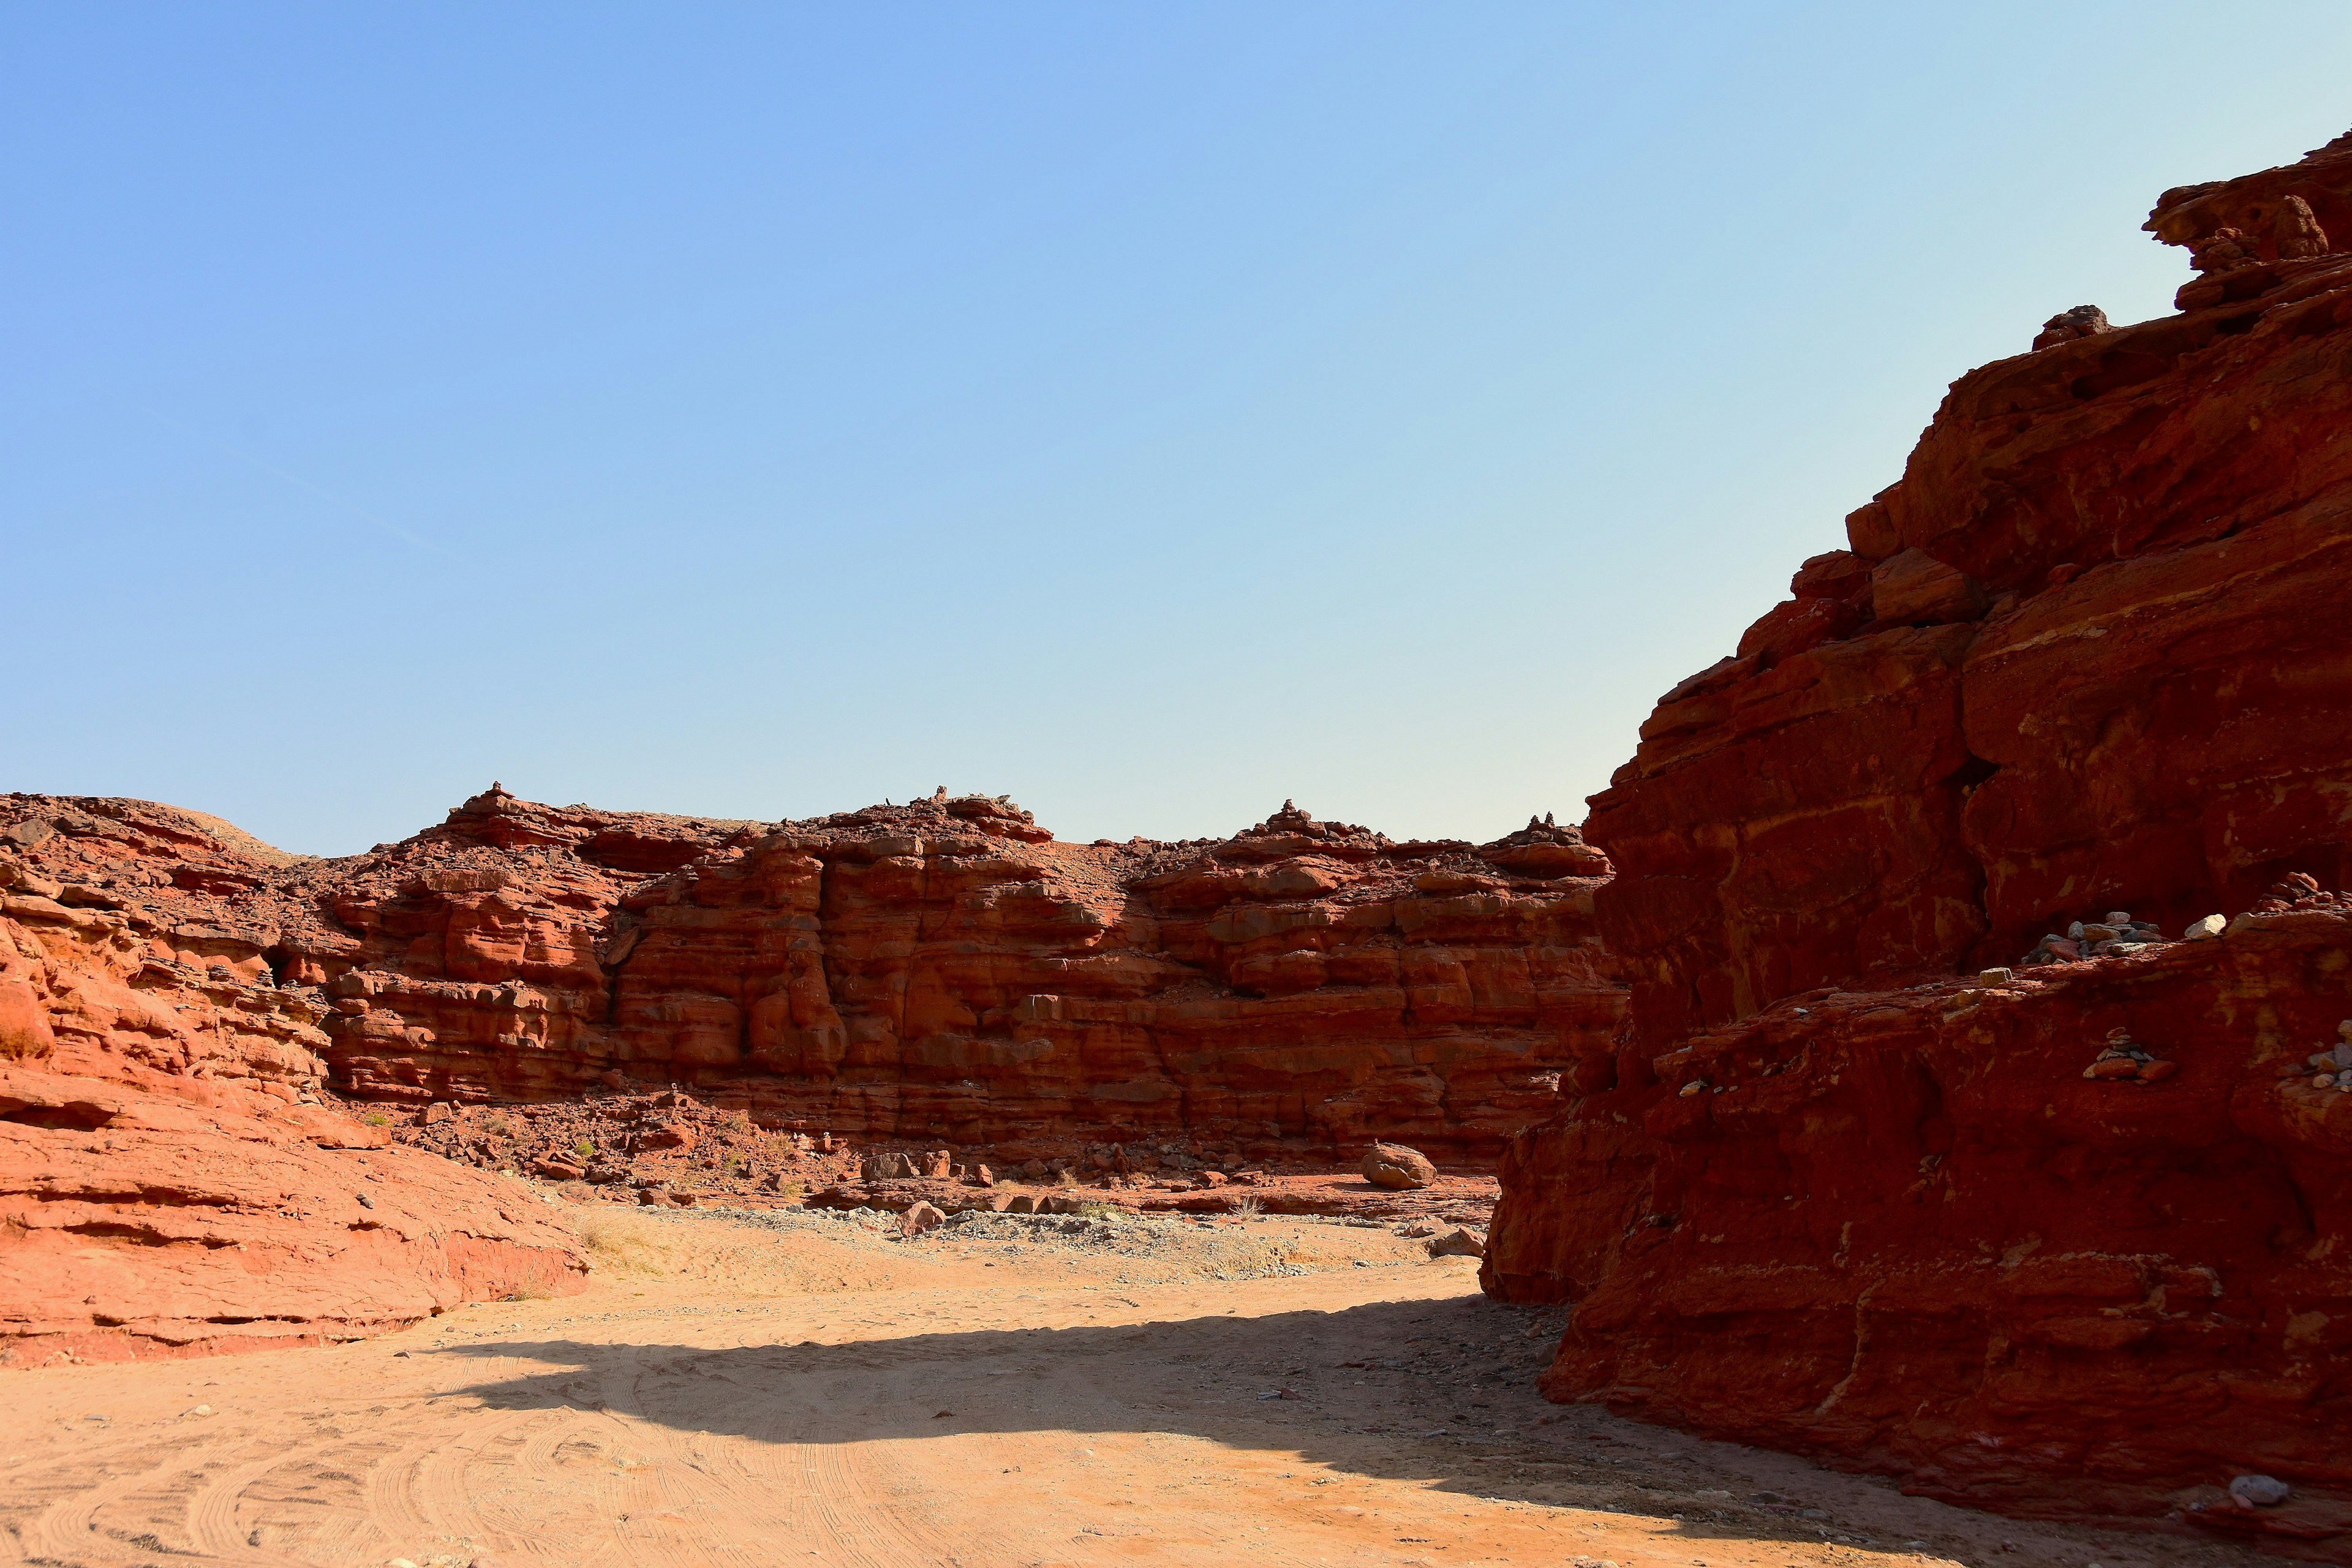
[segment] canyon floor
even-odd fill
[[[1532,1380],[1559,1333],[1558,1312],[1486,1300],[1468,1258],[1433,1258],[1394,1226],[1323,1217],[1192,1218],[975,1214],[909,1240],[884,1215],[648,1211],[587,1205],[574,1210],[594,1264],[584,1294],[463,1307],[397,1334],[335,1348],[15,1373],[0,1432],[0,1562],[49,1564],[1438,1564],[1613,1563],[1626,1568],[1963,1563],[2020,1568],[2252,1563],[2250,1552],[2201,1540],[2021,1523],[1902,1495],[1892,1484],[1542,1401]]]

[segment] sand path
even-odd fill
[[[1884,1562],[2069,1568],[2252,1562],[2233,1547],[2022,1524],[1904,1497],[1885,1484],[1544,1403],[1530,1387],[1559,1318],[1485,1300],[1467,1258],[1431,1259],[1391,1232],[1316,1221],[1097,1223],[1076,1237],[1005,1218],[907,1243],[841,1220],[776,1231],[694,1214],[596,1218],[596,1273],[585,1296],[467,1308],[395,1336],[333,1350],[10,1373],[0,1387],[0,1562],[52,1564],[278,1564],[853,1565],[1565,1563],[1603,1558],[1630,1568],[1848,1568]]]

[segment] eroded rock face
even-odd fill
[[[1586,825],[1619,872],[1595,900],[1602,935],[1633,970],[1633,1044],[1509,1152],[1486,1280],[1503,1295],[1580,1302],[1548,1391],[1906,1473],[1932,1491],[2029,1512],[2157,1514],[2210,1500],[2198,1521],[2287,1542],[2338,1530],[2352,1422],[2331,1325],[2352,1321],[2352,1258],[2334,1128],[2352,1100],[2281,1077],[2352,1016],[2342,915],[2326,909],[2256,918],[2317,922],[2164,946],[2061,934],[2116,910],[2176,933],[2205,915],[2246,910],[2291,871],[2340,886],[2352,872],[2341,783],[2352,762],[2352,626],[2328,610],[2352,581],[2352,260],[2313,237],[2352,225],[2352,144],[2245,180],[2168,193],[2149,226],[2190,247],[2231,229],[2254,256],[2184,289],[2185,315],[2063,339],[1960,378],[1895,486],[1848,518],[1848,549],[1814,558],[1728,658],[1667,694]],[[2218,1489],[2248,1470],[2293,1481],[2296,1502],[2253,1516]],[[2009,977],[1994,967],[2098,951]]]
[[[683,1084],[772,1128],[846,1139],[932,1139],[960,1147],[1022,1145],[1024,1157],[1160,1135],[1354,1153],[1386,1135],[1454,1159],[1491,1158],[1583,1059],[1612,1060],[1624,991],[1592,934],[1591,900],[1609,867],[1575,830],[1538,822],[1494,844],[1402,843],[1290,808],[1232,839],[1061,845],[1018,808],[985,795],[883,807],[798,824],[725,823],[537,805],[494,788],[416,837],[345,860],[211,865],[206,919],[242,922],[217,954],[279,1006],[304,998],[304,1049],[354,1096],[412,1103],[564,1097],[594,1086]],[[184,880],[62,831],[23,855],[28,872],[81,881],[119,902],[185,903]],[[64,819],[72,804],[16,797],[26,820]]]
[[[326,997],[276,984],[268,955],[280,934],[267,903],[238,915],[226,902],[297,863],[211,819],[139,803],[0,800],[0,1363],[3,1366],[315,1343],[380,1331],[464,1300],[574,1286],[582,1267],[570,1230],[522,1186],[406,1150],[323,1096]]]
[[[631,860],[614,864],[608,816],[479,798],[436,828],[346,871],[320,892],[345,936],[297,955],[337,999],[329,1028],[339,1080],[360,1095],[408,1100],[560,1095],[602,1079],[691,1083],[713,1101],[787,1131],[1042,1150],[1166,1133],[1353,1150],[1379,1134],[1405,1135],[1458,1156],[1492,1155],[1510,1131],[1543,1107],[1578,1049],[1606,1053],[1623,995],[1591,932],[1591,900],[1607,864],[1571,830],[1537,826],[1495,845],[1405,844],[1287,811],[1232,839],[1188,844],[1060,845],[1014,807],[976,796],[774,826],[698,825],[635,828]]]
[[[1597,900],[1604,941],[1634,965],[1634,1009],[1646,1039],[1732,1020],[1792,992],[1881,973],[2005,962],[2026,950],[2057,910],[2125,904],[2171,928],[2225,905],[2241,909],[2285,870],[2305,870],[2335,885],[2352,876],[2335,784],[2352,757],[2350,630],[2330,613],[2352,544],[2352,443],[2337,439],[2352,415],[2352,380],[2341,373],[2352,327],[2352,255],[2297,259],[2244,299],[2075,339],[1976,370],[1957,382],[1897,483],[1848,519],[1849,548],[1805,563],[1786,602],[1750,627],[1736,654],[1664,697],[1585,826],[1620,873]],[[2252,178],[2249,190],[2352,188],[2352,151]],[[2189,237],[2187,213],[2234,212],[2241,183],[2231,182],[2158,216]]]

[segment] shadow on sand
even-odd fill
[[[469,1388],[495,1409],[606,1411],[685,1431],[779,1443],[906,1441],[975,1433],[1185,1434],[1234,1449],[1294,1453],[1306,1464],[1538,1508],[1605,1511],[1660,1521],[1694,1548],[1707,1541],[1905,1545],[1890,1527],[1926,1545],[1961,1543],[1932,1524],[1942,1505],[1893,1496],[1890,1483],[1822,1472],[1799,1460],[1621,1421],[1594,1407],[1551,1405],[1534,1392],[1534,1378],[1557,1341],[1561,1313],[1465,1296],[1255,1317],[1235,1315],[1064,1328],[906,1333],[898,1337],[711,1349],[686,1345],[502,1340],[451,1347],[434,1353],[538,1360],[562,1368]],[[1892,1504],[1903,1521],[1868,1519]]]

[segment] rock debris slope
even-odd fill
[[[2166,193],[2148,226],[2196,259],[2176,316],[2119,328],[2088,306],[2054,319],[2037,349],[1962,376],[1894,485],[1847,519],[1848,549],[1812,558],[1730,657],[1666,695],[1586,824],[1618,871],[1596,900],[1601,933],[1633,974],[1631,1043],[1571,1082],[1558,1114],[1512,1144],[1485,1279],[1504,1297],[1578,1301],[1547,1391],[1907,1475],[1919,1489],[2028,1513],[2163,1515],[2328,1554],[2352,1542],[2352,1100],[2317,1064],[2352,1013],[2352,918],[2317,889],[2352,875],[2352,623],[2339,610],[2352,579],[2352,262],[2326,236],[2352,237],[2352,136],[2283,170]],[[2247,1473],[2289,1482],[2284,1504],[2248,1503]],[[2254,910],[2221,936],[2201,917]]]

